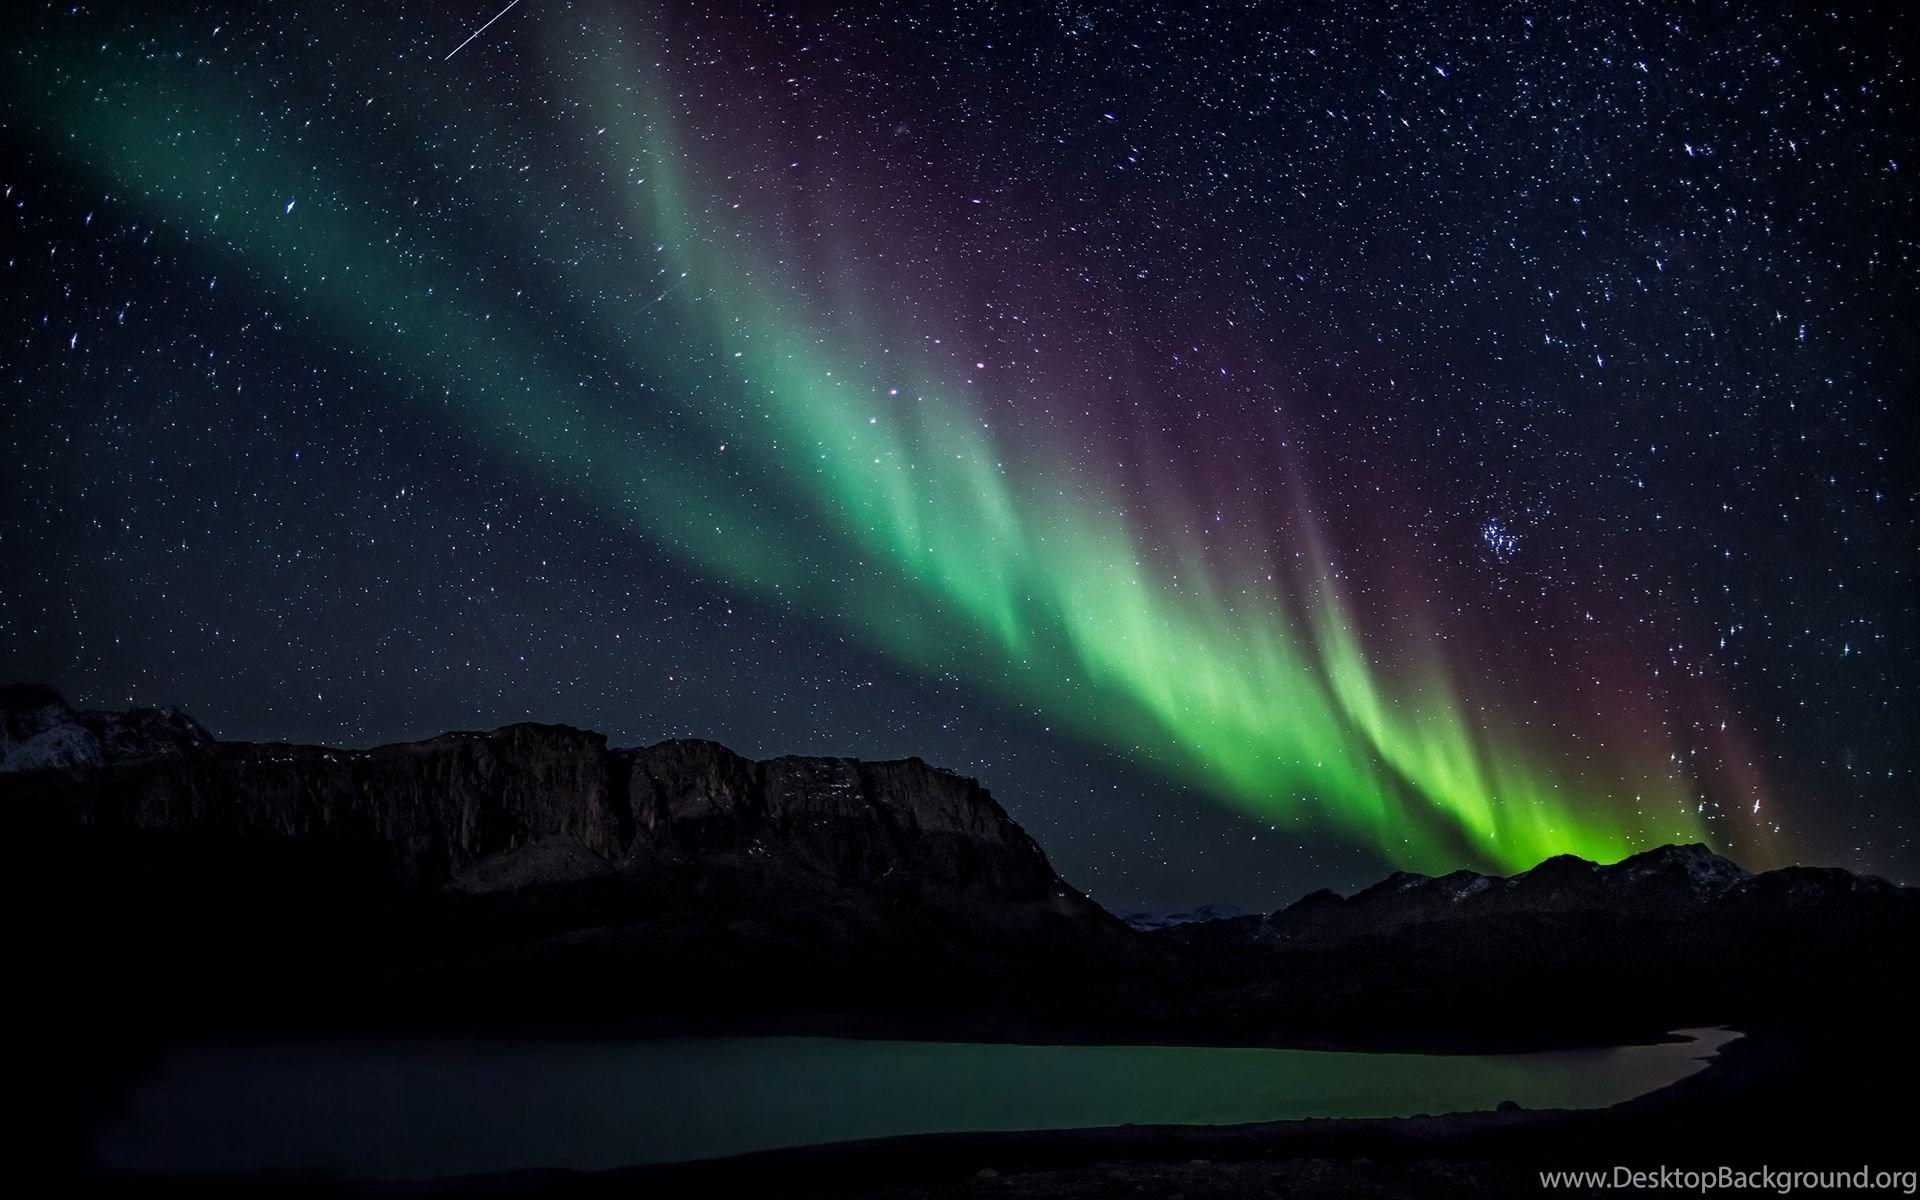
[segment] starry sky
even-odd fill
[[[1912,745],[1916,722],[1916,104],[1899,6],[1156,4],[319,3],[20,6],[1,33],[0,676],[45,679],[85,705],[181,704],[223,737],[369,744],[531,718],[604,729],[617,744],[712,736],[745,753],[915,754],[982,779],[1077,883],[1114,908],[1277,904],[1316,886],[1355,887],[1393,867],[1519,869],[1560,851],[1608,859],[1666,841],[1703,840],[1755,867],[1811,861],[1915,879]]]

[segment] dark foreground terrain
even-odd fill
[[[0,805],[14,839],[5,881],[18,1050],[6,1128],[26,1173],[86,1171],[86,1131],[118,1103],[160,1046],[183,1037],[512,1027],[633,1032],[802,1032],[991,1040],[1106,1041],[1483,1049],[1649,1040],[1677,1027],[1730,1024],[1748,1033],[1701,1076],[1607,1112],[1484,1114],[1263,1126],[924,1137],[585,1176],[546,1175],[448,1185],[506,1194],[715,1194],[1099,1196],[1432,1195],[1538,1192],[1537,1169],[1632,1166],[1913,1168],[1920,893],[1836,870],[1793,868],[1753,875],[1699,847],[1664,847],[1609,866],[1559,857],[1516,877],[1397,875],[1348,899],[1320,892],[1275,913],[1131,929],[1060,880],[1039,848],[978,784],[921,763],[808,758],[749,761],[707,741],[611,749],[597,733],[527,724],[368,750],[219,742],[179,712],[76,713],[45,688],[12,687],[0,694]],[[197,1193],[249,1186],[182,1181]]]

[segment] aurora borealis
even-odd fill
[[[1856,578],[1822,670],[1910,641],[1909,543],[1879,556],[1888,506],[1912,502],[1884,445],[1885,407],[1798,400],[1822,378],[1883,399],[1907,367],[1870,318],[1841,323],[1843,275],[1805,264],[1825,225],[1742,257],[1680,173],[1805,130],[1680,138],[1644,89],[1663,46],[1672,72],[1715,61],[1625,22],[1608,80],[1643,89],[1616,135],[1573,125],[1538,141],[1493,128],[1514,97],[1555,88],[1529,16],[1482,36],[1315,19],[1269,30],[1249,16],[1185,22],[1098,11],[986,19],[525,2],[450,61],[440,57],[489,13],[308,14],[280,34],[222,10],[52,17],[8,50],[9,195],[54,222],[42,294],[88,237],[112,238],[90,329],[24,301],[17,324],[46,380],[84,353],[121,355],[14,425],[12,453],[52,453],[89,394],[151,395],[151,361],[226,372],[202,419],[186,386],[153,450],[211,495],[224,440],[326,362],[328,404],[366,406],[339,441],[328,506],[276,501],[278,527],[357,520],[441,479],[550,498],[592,537],[528,539],[494,579],[534,578],[576,555],[599,597],[657,591],[656,608],[701,585],[753,607],[736,629],[703,628],[702,656],[753,663],[714,693],[765,709],[750,728],[828,751],[835,723],[785,713],[820,685],[782,667],[788,639],[892,664],[889,694],[931,688],[991,711],[981,742],[1059,732],[1134,771],[1131,785],[1227,812],[1234,828],[1344,846],[1414,869],[1523,868],[1559,852],[1609,860],[1661,842],[1704,840],[1759,866],[1853,839],[1881,793],[1813,800],[1814,785],[1904,766],[1829,763],[1838,708],[1786,735],[1788,648],[1740,657],[1751,619],[1784,595],[1780,628],[1811,627],[1840,579]],[[299,635],[337,665],[399,652],[438,695],[455,696],[453,636],[420,637],[434,604],[493,604],[469,565],[426,568],[418,546],[462,539],[419,530],[385,539],[399,598],[331,628],[322,604]],[[28,664],[99,688],[168,688],[159,661],[119,661],[54,601],[71,572],[8,599],[9,630],[64,648]],[[168,329],[165,355],[130,352],[114,280],[163,255],[197,283],[191,305],[134,304],[135,325]],[[1096,787],[963,761],[1021,815],[1021,789],[1077,797],[1038,824],[1105,824]],[[1733,549],[1760,526],[1817,546],[1818,603],[1762,570],[1782,549]],[[1321,58],[1370,35],[1402,47],[1394,80],[1347,78]],[[544,654],[542,682],[454,712],[506,720],[585,670]],[[567,654],[624,655],[637,626],[601,605]],[[391,425],[396,446],[356,484],[352,442]],[[1842,482],[1852,499],[1796,524],[1798,492]],[[607,693],[578,719],[623,730],[645,722]],[[900,720],[886,741],[939,760],[935,731]],[[1190,69],[1211,38],[1245,51],[1204,78]],[[24,483],[12,503],[51,529],[47,493]],[[397,686],[360,668],[313,693]],[[1626,156],[1647,194],[1627,199],[1608,153]],[[698,691],[702,671],[633,663]],[[1561,91],[1586,96],[1598,77],[1562,67]],[[1797,693],[1841,696],[1860,684],[1823,677]],[[1776,288],[1720,275],[1757,261]],[[1881,837],[1890,862],[1908,852],[1904,823]],[[248,536],[221,521],[199,553]],[[1740,372],[1772,372],[1766,386],[1727,392]],[[1904,694],[1866,723],[1897,727]]]

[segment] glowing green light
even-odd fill
[[[593,345],[673,383],[643,400],[581,388],[572,356],[423,246],[403,254],[380,216],[377,181],[328,178],[300,147],[260,133],[251,105],[163,63],[108,79],[99,55],[41,53],[9,88],[59,150],[197,245],[240,262],[340,338],[371,348],[448,391],[462,425],[481,443],[716,577],[789,603],[929,672],[951,673],[1270,820],[1301,819],[1413,866],[1525,866],[1560,851],[1609,860],[1657,842],[1703,838],[1668,764],[1618,760],[1572,766],[1486,704],[1469,704],[1454,670],[1432,654],[1416,669],[1381,670],[1308,529],[1276,530],[1272,563],[1246,565],[1247,586],[1190,544],[1150,552],[1097,479],[1059,482],[997,440],[972,392],[923,347],[913,319],[862,303],[869,290],[845,287],[828,303],[783,267],[779,248],[705,193],[698,159],[676,139],[677,114],[605,59],[591,100],[618,162],[644,164],[645,183],[612,183],[631,259],[583,266],[606,299],[574,301]],[[642,314],[648,330],[675,330],[674,342],[632,331]],[[552,219],[594,222],[585,210]]]

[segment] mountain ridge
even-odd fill
[[[1699,843],[1669,843],[1604,864],[1572,855],[1553,856],[1526,870],[1502,877],[1462,869],[1436,877],[1402,870],[1348,896],[1322,888],[1267,913],[1177,921],[1152,929],[1158,936],[1177,941],[1236,941],[1269,946],[1333,945],[1349,937],[1506,912],[1637,912],[1674,917],[1699,910],[1773,872],[1753,873]],[[1847,875],[1867,888],[1898,890],[1900,886],[1872,876]],[[1788,867],[1789,872],[1821,869]]]
[[[74,710],[57,691],[43,684],[16,683],[0,686],[0,773],[71,766],[95,766],[171,752],[188,746],[209,744],[215,740],[195,719],[176,707],[149,707],[115,711]]]
[[[587,805],[586,827],[526,831],[579,837],[590,851],[614,861],[630,851],[614,828],[646,828],[726,814],[749,818],[759,806],[744,796],[752,776],[776,776],[891,775],[895,784],[916,772],[951,781],[986,802],[973,819],[951,805],[926,813],[955,831],[964,825],[977,835],[1017,839],[1039,848],[976,780],[912,755],[887,761],[793,753],[752,760],[709,738],[672,738],[646,745],[613,747],[604,734],[561,723],[520,720],[489,730],[449,730],[421,738],[354,747],[276,741],[260,742],[218,740],[181,708],[135,708],[123,712],[74,710],[54,689],[43,684],[17,683],[0,687],[0,775],[22,771],[119,765],[217,747],[264,763],[366,764],[408,755],[532,740],[581,743],[609,756],[611,769],[605,781],[576,779]],[[1556,876],[1576,887],[1667,866],[1669,853],[1688,872],[1704,871],[1713,879],[1751,878],[1751,873],[1701,845],[1653,847],[1609,865],[1561,854],[1507,877],[1462,870],[1435,877],[1401,870],[1346,897],[1328,888],[1310,892],[1265,914],[1247,914],[1231,904],[1201,904],[1177,913],[1127,912],[1119,918],[1144,931],[1183,927],[1191,934],[1227,923],[1284,939],[1320,911],[1379,908],[1382,897],[1407,894],[1484,904],[1515,890],[1536,894],[1533,883]],[[651,802],[631,812],[635,768],[641,771]],[[675,762],[684,768],[670,783],[646,773]],[[871,802],[885,805],[889,790],[861,792]],[[844,777],[826,786],[845,788],[852,780]]]
[[[64,776],[29,789],[12,780],[13,790],[58,791],[74,817],[84,825],[137,830],[189,830],[246,836],[374,836],[393,846],[397,871],[407,880],[488,887],[474,872],[536,842],[562,840],[612,866],[649,851],[690,848],[750,850],[756,838],[802,834],[808,823],[853,821],[1001,849],[1024,862],[1026,886],[1054,876],[1043,852],[977,780],[929,764],[917,756],[887,761],[793,754],[751,760],[710,739],[668,739],[645,746],[610,747],[604,734],[556,723],[516,722],[488,731],[455,731],[364,748],[216,740],[179,710],[133,710],[174,714],[194,736],[122,742],[113,752],[76,758],[15,754],[0,769],[0,778],[44,770]],[[35,714],[65,713],[67,726],[42,720],[29,733],[49,743],[70,744],[92,725],[122,714],[76,713],[48,689],[15,686],[4,697],[27,696]],[[968,882],[987,865],[946,863],[955,882]],[[8,729],[29,724],[7,709]]]
[[[187,976],[198,995],[181,1003],[200,1022],[261,982],[284,1005],[489,1009],[486,1017],[573,1005],[579,1013],[701,1015],[890,1006],[902,992],[931,991],[947,1006],[1036,977],[1074,988],[1130,968],[1144,952],[1121,923],[1058,876],[1042,849],[977,781],[912,758],[883,761],[801,756],[751,760],[707,739],[673,739],[642,747],[610,748],[602,733],[526,722],[362,749],[166,738],[121,753],[0,772],[0,803],[19,841],[36,849],[4,883],[21,910],[60,910],[85,938],[62,938],[52,926],[31,930],[50,973],[85,991],[136,975]],[[38,712],[52,711],[43,692],[23,691]]]
[[[750,760],[704,738],[618,748],[593,731],[529,722],[360,749],[219,741],[169,717],[156,738],[106,738],[98,755],[0,772],[0,803],[20,852],[0,883],[16,912],[60,914],[24,925],[22,960],[61,1008],[87,1012],[141,986],[149,1020],[225,1029],[237,1023],[635,1023],[664,1030],[766,1028],[952,1037],[1211,1041],[1247,1044],[1536,1045],[1648,1036],[1691,1024],[1808,1021],[1815,1012],[1892,1010],[1920,992],[1907,951],[1920,942],[1920,891],[1834,869],[1796,867],[1752,874],[1700,845],[1659,847],[1605,866],[1563,855],[1512,876],[1396,873],[1349,896],[1318,890],[1264,915],[1211,911],[1122,922],[1058,876],[1042,848],[977,781],[912,758],[881,761],[805,756]],[[0,715],[29,742],[55,728],[45,689],[14,689],[38,716]],[[111,728],[110,715],[71,717],[82,732]]]

